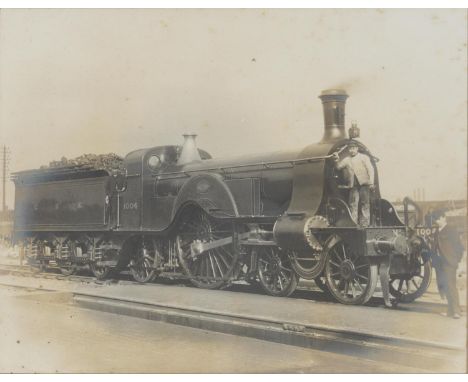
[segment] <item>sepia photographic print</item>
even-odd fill
[[[0,8],[0,161],[2,202],[0,216],[0,373],[263,373],[466,373],[467,113],[467,9],[309,9],[265,8],[227,9],[62,9]]]

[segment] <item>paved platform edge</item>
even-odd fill
[[[268,317],[257,315],[237,314],[230,312],[223,311],[190,306],[183,306],[175,304],[171,304],[155,302],[149,302],[145,300],[137,299],[130,300],[93,293],[81,292],[73,292],[74,295],[79,295],[123,302],[177,310],[181,311],[194,312],[228,317],[238,319],[254,320],[272,324],[287,325],[309,328],[315,330],[322,331],[349,336],[355,336],[360,338],[367,337],[376,341],[391,342],[398,343],[405,346],[419,346],[431,348],[439,348],[445,350],[465,351],[464,347],[455,346],[438,342],[412,339],[396,336],[392,336],[377,334],[367,331],[329,325],[318,324],[314,324],[298,321],[283,321]]]
[[[88,294],[74,293],[73,299],[75,303],[84,308],[111,313],[152,320],[210,331],[247,337],[289,345],[348,355],[352,355],[376,361],[384,361],[407,366],[418,367],[429,371],[433,370],[451,372],[459,367],[459,363],[464,359],[464,353],[458,349],[422,344],[404,342],[390,338],[381,338],[353,333],[347,333],[301,326],[290,323],[283,323],[259,320],[254,318],[233,317],[211,312],[192,311],[186,308],[180,309],[173,307],[126,301]]]

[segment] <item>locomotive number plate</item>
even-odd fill
[[[433,227],[420,227],[422,228],[417,228],[417,235],[422,236],[430,236],[434,235],[437,231],[437,228]]]
[[[137,210],[138,208],[138,203],[136,202],[125,202],[123,206],[123,209],[126,210]]]

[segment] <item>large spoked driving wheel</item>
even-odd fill
[[[282,297],[291,295],[297,287],[298,281],[298,275],[292,270],[291,262],[287,254],[276,247],[267,247],[260,250],[258,256],[258,261],[257,265],[259,282],[263,290],[270,295],[275,296]]]
[[[155,251],[153,243],[149,240],[140,239],[136,244],[134,251],[134,256],[130,262],[130,271],[134,280],[138,282],[143,283],[149,282],[153,280],[156,274],[155,270],[153,267],[154,261]]]
[[[200,209],[193,208],[185,211],[181,218],[179,229],[179,233],[176,237],[176,247],[180,263],[193,285],[201,288],[212,289],[220,288],[228,283],[237,266],[239,256],[239,252],[237,244],[233,242],[233,227],[231,222],[225,222],[213,219]],[[194,250],[194,246],[199,244],[203,249],[203,245],[216,243],[217,240],[218,244],[208,249]],[[222,239],[227,239],[227,242],[219,242]]]
[[[423,295],[430,285],[432,274],[432,265],[431,261],[424,262],[420,256],[417,260],[419,264],[419,269],[417,274],[405,275],[392,275],[390,278],[390,293],[400,301],[400,302],[407,303],[411,302]]]
[[[376,285],[378,277],[378,270],[376,265],[372,265],[362,256],[354,252],[342,239],[333,245],[328,252],[326,260],[325,270],[326,280],[329,291],[334,298],[341,303],[354,305],[365,304],[373,295]]]

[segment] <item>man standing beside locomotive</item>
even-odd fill
[[[369,226],[370,222],[370,191],[373,191],[375,187],[374,182],[374,168],[370,160],[369,156],[359,153],[358,143],[352,140],[348,145],[350,156],[345,157],[340,161],[338,153],[333,154],[337,169],[345,169],[348,171],[349,183],[345,188],[349,188],[349,206],[352,218],[362,226]]]
[[[446,316],[459,319],[461,312],[459,302],[459,296],[456,284],[457,272],[458,265],[463,256],[464,248],[459,235],[455,227],[449,226],[448,227],[445,212],[446,211],[443,210],[434,212],[432,216],[436,223],[439,229],[438,238],[438,250],[439,256],[432,260],[436,269],[438,285],[440,292],[447,298],[448,307]]]

